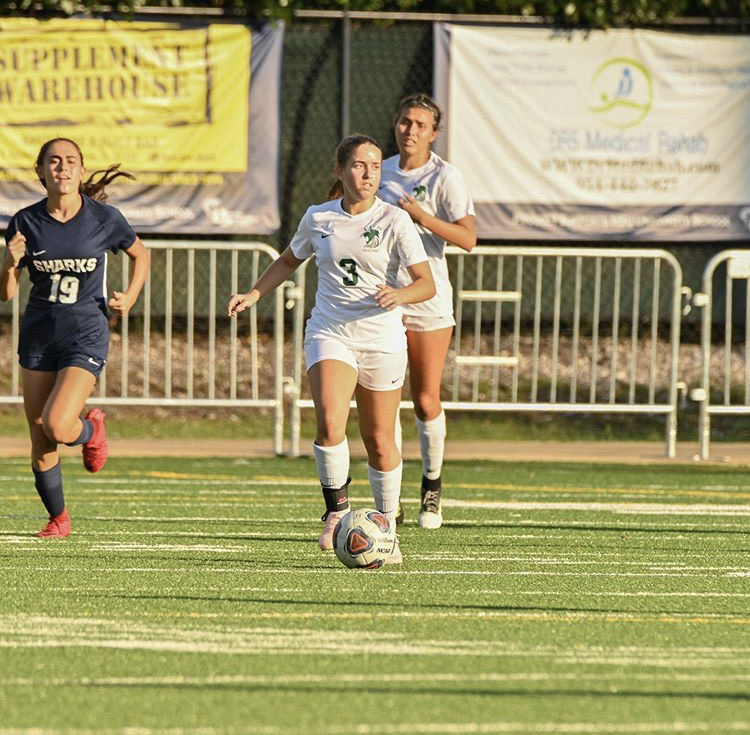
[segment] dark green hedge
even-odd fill
[[[657,25],[671,23],[680,18],[691,17],[722,21],[730,18],[741,23],[750,21],[750,0],[540,0],[536,2],[528,0],[280,0],[106,0],[0,0],[0,15],[59,14],[68,15],[88,11],[93,13],[114,10],[125,13],[136,11],[143,6],[177,8],[182,7],[222,9],[229,14],[255,19],[278,18],[293,20],[294,10],[340,10],[347,8],[352,11],[491,14],[523,16],[540,16],[561,24],[597,27]]]

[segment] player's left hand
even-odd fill
[[[387,310],[391,310],[404,303],[400,289],[395,289],[389,286],[382,284],[377,285],[378,290],[375,296],[375,300],[380,307]]]
[[[416,224],[421,224],[421,218],[425,215],[425,211],[421,208],[414,197],[405,192],[403,197],[399,201],[399,206],[407,212]]]
[[[109,300],[108,304],[111,311],[120,316],[123,316],[127,314],[135,301],[125,292],[113,291],[112,296]]]

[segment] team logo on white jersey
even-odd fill
[[[379,247],[381,234],[379,229],[376,227],[370,227],[364,230],[363,235],[365,242],[363,249],[365,251],[374,251]]]
[[[425,201],[427,194],[427,186],[422,184],[414,186],[413,193],[414,198],[418,201]]]

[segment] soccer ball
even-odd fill
[[[380,512],[374,509],[357,509],[345,514],[339,521],[333,532],[333,544],[336,555],[345,566],[352,568],[378,569],[393,552],[396,542],[395,526]]]

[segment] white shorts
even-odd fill
[[[423,315],[415,315],[403,314],[403,323],[405,328],[410,331],[427,332],[454,326],[456,323],[453,315],[439,316]]]
[[[407,352],[388,353],[365,350],[354,350],[338,340],[329,338],[313,338],[304,341],[307,372],[315,364],[323,360],[331,359],[341,361],[351,365],[356,372],[358,384],[369,390],[384,391],[399,389],[403,386],[407,361]]]

